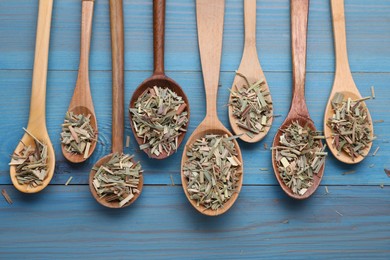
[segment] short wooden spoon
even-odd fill
[[[94,166],[94,168],[98,168],[105,163],[108,162],[115,153],[121,154],[123,150],[124,120],[124,39],[123,16],[123,4],[122,0],[110,0],[111,41],[112,55],[112,153],[101,158]],[[143,183],[143,176],[141,173],[138,186],[139,193],[134,195],[134,197],[127,203],[121,207],[120,207],[119,202],[107,202],[104,198],[100,198],[97,194],[92,182],[97,171],[91,170],[89,178],[89,185],[91,193],[98,203],[109,208],[122,208],[129,206],[138,198],[142,191]]]
[[[187,116],[190,117],[190,109],[188,100],[182,88],[172,79],[165,75],[164,68],[164,45],[165,23],[165,12],[166,0],[153,0],[153,25],[154,41],[153,45],[154,53],[154,70],[153,75],[141,83],[134,92],[130,101],[129,108],[134,108],[137,100],[146,90],[155,86],[162,87],[166,87],[173,91],[177,94],[182,97],[186,105]],[[150,153],[152,151],[148,148],[143,150],[149,157],[157,159],[165,159],[174,153],[169,154],[163,150],[158,156]],[[136,140],[139,145],[144,144],[143,138],[138,137],[133,124],[131,112],[130,114],[130,124]],[[178,148],[183,141],[186,132],[184,132],[178,137],[177,146]],[[189,123],[188,121],[186,128],[188,127]]]
[[[81,40],[80,57],[80,62],[77,81],[73,96],[69,106],[68,111],[77,114],[82,114],[86,116],[90,115],[90,123],[96,134],[96,139],[97,139],[98,128],[91,95],[89,79],[89,59],[92,25],[93,15],[94,1],[90,0],[82,0]],[[96,141],[92,141],[88,155],[84,157],[84,154],[70,153],[65,149],[65,145],[62,143],[62,153],[67,160],[74,163],[79,163],[88,159],[94,151],[96,146]]]
[[[30,185],[23,185],[19,184],[16,175],[16,166],[10,166],[10,175],[13,185],[20,191],[26,193],[35,193],[40,191],[48,185],[53,176],[55,167],[55,154],[46,127],[46,89],[47,73],[49,46],[53,0],[40,0],[37,27],[35,53],[34,65],[32,83],[32,87],[29,119],[27,129],[28,132],[35,136],[38,140],[47,145],[47,150],[48,154],[47,161],[47,175],[42,184],[35,187],[30,187]],[[34,139],[29,134],[25,133],[15,150],[15,154],[23,149],[24,145],[35,147]]]
[[[197,25],[199,48],[204,82],[206,94],[207,111],[206,116],[190,137],[186,144],[187,148],[198,139],[208,134],[226,135],[233,136],[223,125],[218,118],[216,105],[222,48],[222,42],[224,15],[224,0],[215,0],[211,1],[205,0],[196,0]],[[243,176],[241,173],[236,194],[235,192],[225,204],[224,207],[218,210],[206,209],[203,205],[197,206],[195,201],[190,198],[187,189],[188,182],[183,173],[183,167],[188,159],[185,148],[182,155],[181,170],[181,175],[182,185],[185,193],[192,206],[201,213],[205,215],[214,216],[222,214],[229,210],[236,200],[242,187]],[[242,158],[241,151],[236,140],[233,140],[238,154],[237,158],[242,162]],[[241,172],[243,171],[243,166],[241,166]]]
[[[256,0],[244,0],[244,18],[245,38],[244,49],[241,63],[237,71],[242,74],[252,83],[256,82],[262,79],[266,82],[263,88],[269,93],[269,88],[259,61],[256,46]],[[252,143],[260,141],[266,136],[269,131],[273,121],[273,117],[271,117],[267,123],[269,125],[264,128],[264,131],[254,135],[252,139],[248,134],[244,134],[249,131],[240,128],[237,124],[237,118],[233,114],[233,110],[231,106],[229,106],[229,118],[232,129],[235,134],[240,135],[240,139],[246,142]],[[240,75],[236,75],[233,83],[232,90],[234,91],[241,88],[246,82]],[[230,102],[232,97],[231,95],[230,95]],[[271,98],[269,98],[270,102]]]
[[[315,125],[311,119],[306,105],[305,96],[306,53],[307,31],[309,4],[309,0],[291,0],[291,30],[292,52],[293,93],[292,102],[288,115],[276,134],[273,143],[273,147],[279,146],[280,141],[280,137],[283,133],[281,130],[285,129],[294,122],[298,122],[302,126],[308,125],[311,130],[316,131]],[[286,186],[280,176],[275,156],[275,150],[272,151],[272,162],[275,175],[281,187],[288,196],[297,199],[305,199],[312,195],[318,187],[323,175],[324,164],[318,174],[313,176],[313,185],[302,195],[294,194],[290,188]]]
[[[345,25],[344,4],[344,0],[331,0],[331,6],[333,21],[334,40],[336,60],[336,68],[333,86],[326,108],[324,118],[324,132],[329,149],[335,157],[337,159],[342,162],[349,164],[355,164],[361,162],[369,152],[372,146],[371,142],[364,150],[364,156],[359,156],[353,160],[349,155],[343,152],[339,154],[337,149],[333,146],[332,141],[333,141],[331,128],[327,124],[328,118],[331,118],[334,113],[332,109],[331,101],[337,92],[344,94],[344,98],[359,99],[363,97],[360,94],[352,77],[348,60]],[[367,108],[368,119],[370,123],[369,125],[371,134],[370,137],[373,138],[373,126],[371,117]],[[363,106],[367,105],[362,101]]]

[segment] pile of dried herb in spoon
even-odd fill
[[[127,154],[123,154],[114,153],[108,162],[105,163],[99,167],[94,167],[93,169],[96,173],[93,178],[93,185],[100,199],[103,198],[108,202],[119,202],[119,206],[122,207],[131,200],[134,196],[140,192],[138,189],[140,178],[143,171],[139,162],[135,163],[132,160],[133,156]]]
[[[35,143],[35,147],[30,145],[24,145],[22,150],[18,152],[13,154],[11,161],[9,164],[11,166],[15,166],[16,170],[16,176],[18,183],[22,185],[26,184],[34,188],[42,184],[47,175],[47,157],[48,153],[47,149],[47,145],[40,141],[28,131],[23,128],[25,132],[33,138]]]
[[[235,90],[231,90],[231,100],[228,105],[232,107],[233,114],[237,121],[237,126],[247,131],[247,135],[252,139],[254,134],[258,134],[263,131],[269,126],[268,121],[273,115],[273,109],[272,102],[270,98],[270,93],[266,89],[265,85],[266,83],[264,79],[263,79],[251,84],[244,74],[237,72],[235,73],[245,79],[246,84],[243,84],[241,88]]]
[[[284,129],[280,139],[279,146],[271,148],[275,150],[275,157],[281,179],[291,189],[294,194],[304,195],[313,184],[313,178],[314,174],[318,174],[324,163],[327,152],[324,152],[326,145],[321,148],[319,140],[325,138],[317,132],[313,131],[306,125],[303,128],[298,122],[294,122]]]
[[[195,200],[198,206],[202,205],[207,209],[216,210],[223,207],[224,203],[228,201],[236,191],[241,172],[240,167],[242,164],[238,158],[233,139],[238,138],[235,136],[231,137],[218,135],[213,135],[209,134],[195,141],[188,149],[186,153],[188,159],[183,168],[183,172],[188,181],[187,190],[191,199]]]
[[[61,139],[61,143],[65,145],[65,150],[70,153],[84,154],[84,159],[88,157],[89,152],[92,142],[96,141],[96,134],[90,123],[90,116],[92,115],[85,116],[81,114],[75,114],[72,112],[67,112],[65,116],[64,122],[62,125]]]
[[[168,88],[164,88],[155,86],[153,88],[149,88],[136,100],[134,108],[129,108],[129,109],[133,123],[137,136],[143,139],[143,144],[139,146],[141,150],[150,149],[150,154],[153,154],[157,156],[164,152],[169,155],[177,150],[178,146],[178,139],[181,134],[186,131],[186,126],[188,122],[188,113],[186,110],[186,106],[187,106],[182,97]]]
[[[333,137],[332,145],[338,150],[338,154],[344,152],[350,156],[352,160],[365,154],[364,150],[368,147],[369,143],[372,142],[373,138],[371,138],[370,121],[368,117],[367,109],[361,102],[372,98],[371,97],[367,97],[355,100],[350,99],[352,98],[345,99],[342,93],[336,92],[331,102],[334,113],[332,117],[327,119],[327,124],[332,131],[332,139]]]

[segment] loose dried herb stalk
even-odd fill
[[[129,109],[133,123],[137,136],[143,139],[143,144],[139,146],[141,150],[149,148],[151,154],[158,156],[165,151],[169,155],[177,150],[178,146],[178,137],[186,131],[186,126],[188,122],[188,113],[186,109],[186,104],[181,96],[172,91],[168,88],[164,88],[155,86],[148,89],[139,97],[135,103],[135,107]]]
[[[281,179],[291,189],[294,194],[304,195],[313,183],[313,178],[314,174],[318,174],[324,163],[327,152],[324,152],[326,145],[324,145],[322,149],[320,146],[320,141],[323,137],[317,132],[312,131],[306,124],[303,128],[298,122],[294,122],[283,130],[283,133],[280,137],[280,142],[279,146],[271,148],[275,150],[275,157]]]
[[[28,146],[23,143],[23,147],[21,151],[14,153],[11,158],[10,166],[15,166],[16,176],[17,180],[20,185],[24,185],[25,184],[32,188],[36,187],[43,184],[43,180],[46,178],[48,165],[47,164],[47,145],[38,140],[36,137],[31,134],[28,130],[24,129],[25,132],[32,137],[35,143],[35,146]]]
[[[188,159],[183,168],[184,174],[188,181],[187,190],[191,199],[195,200],[198,206],[202,205],[207,209],[216,210],[224,206],[224,203],[227,202],[236,191],[241,172],[241,163],[237,156],[236,148],[233,141],[237,136],[231,137],[211,134],[197,140],[190,146],[186,152]]]
[[[233,114],[237,121],[236,123],[238,127],[247,131],[247,135],[251,138],[253,138],[254,134],[258,134],[265,131],[265,128],[269,126],[268,122],[273,114],[273,107],[269,92],[266,90],[265,86],[266,82],[262,79],[257,82],[251,84],[243,74],[236,72],[236,74],[245,79],[246,84],[244,84],[240,89],[235,86],[236,90],[231,90],[231,100],[229,104],[232,108]]]
[[[372,97],[368,97],[357,100],[352,100],[351,98],[345,99],[343,93],[336,93],[333,98],[331,103],[334,114],[333,114],[332,118],[328,118],[327,123],[328,127],[332,130],[333,146],[338,150],[338,154],[343,152],[350,156],[353,161],[360,156],[364,156],[364,149],[368,147],[369,143],[373,140],[371,137],[370,122],[368,116],[367,109],[362,102],[362,101],[370,99]]]
[[[139,193],[138,187],[141,175],[143,171],[139,162],[135,163],[132,160],[133,156],[115,153],[109,161],[99,167],[100,168],[94,167],[93,169],[96,173],[93,180],[93,185],[99,197],[104,198],[108,202],[118,202],[120,207],[122,207],[132,199],[134,195]]]
[[[92,144],[92,142],[96,141],[96,132],[92,127],[90,123],[90,116],[92,115],[85,116],[81,114],[75,114],[72,112],[67,112],[65,116],[64,123],[62,124],[61,143],[65,145],[65,150],[70,153],[80,154],[84,154],[84,158],[88,158],[90,148]]]

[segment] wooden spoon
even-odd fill
[[[98,168],[103,164],[109,161],[114,154],[117,153],[121,154],[123,150],[124,120],[124,39],[123,16],[123,2],[120,0],[110,0],[110,20],[111,36],[112,58],[112,153],[103,157],[96,163],[94,167]],[[90,190],[94,198],[102,205],[111,208],[121,208],[129,206],[138,198],[142,191],[143,183],[143,177],[141,173],[138,187],[139,193],[134,195],[134,197],[127,203],[124,206],[120,207],[119,202],[107,202],[104,198],[100,198],[97,194],[92,182],[97,171],[91,170],[89,178],[89,184]]]
[[[292,102],[288,115],[276,134],[273,143],[273,147],[279,146],[280,141],[280,137],[283,133],[282,130],[286,128],[294,122],[298,122],[302,126],[307,125],[311,130],[316,131],[315,125],[311,119],[306,105],[305,96],[306,53],[307,31],[309,4],[309,0],[291,0],[291,30],[292,52],[293,93]],[[318,174],[313,176],[313,185],[302,195],[294,194],[290,188],[286,186],[280,176],[275,156],[275,150],[272,151],[272,162],[275,175],[281,187],[288,196],[297,199],[305,199],[312,195],[318,187],[323,175],[324,164]],[[322,144],[320,141],[320,145],[322,148]]]
[[[218,118],[217,111],[217,97],[222,47],[222,42],[224,15],[224,8],[225,4],[224,0],[215,0],[211,1],[205,0],[196,0],[197,27],[199,47],[203,76],[206,94],[207,111],[206,116],[190,137],[186,144],[187,149],[198,139],[208,134],[226,135],[233,136],[223,125]],[[206,209],[203,205],[197,206],[195,201],[190,198],[187,190],[188,182],[183,173],[183,168],[188,158],[186,154],[186,149],[184,149],[182,157],[181,168],[181,180],[184,191],[189,201],[194,208],[204,215],[213,216],[222,214],[229,210],[236,200],[242,187],[243,176],[241,173],[238,185],[237,192],[233,194],[231,198],[225,203],[224,207],[218,210]],[[236,140],[233,140],[235,146],[238,154],[237,158],[242,162],[242,158],[241,151]],[[243,165],[239,171],[243,172]]]
[[[89,79],[89,58],[92,26],[94,2],[93,0],[83,0],[82,3],[81,38],[80,62],[77,81],[73,96],[69,106],[68,111],[77,114],[82,114],[86,116],[90,115],[90,123],[96,134],[96,140],[98,131],[97,122],[91,95]],[[92,141],[87,157],[84,157],[84,154],[70,153],[66,151],[64,143],[61,146],[64,157],[69,161],[75,163],[79,163],[84,161],[90,157],[94,151],[96,146],[96,141]]]
[[[336,68],[333,86],[326,108],[324,118],[324,133],[326,137],[331,137],[332,133],[331,129],[327,124],[327,120],[332,117],[333,113],[331,101],[336,92],[344,93],[344,98],[360,99],[362,97],[357,88],[352,76],[348,60],[345,25],[344,4],[344,0],[331,0],[331,6],[333,21],[334,40],[336,60]],[[361,162],[369,152],[373,144],[369,142],[368,147],[364,148],[364,156],[360,156],[353,161],[350,156],[343,152],[339,154],[337,150],[332,144],[333,138],[326,138],[329,149],[335,157],[337,159],[342,162],[349,164],[355,164]],[[373,126],[371,117],[367,108],[367,113],[370,124],[371,138],[373,137]],[[364,102],[361,103],[366,107]]]
[[[248,79],[251,84],[262,79],[265,81],[264,89],[269,93],[269,88],[259,61],[256,46],[256,0],[244,0],[244,16],[245,38],[244,49],[242,59],[238,71]],[[229,106],[229,118],[231,127],[236,135],[241,135],[240,139],[246,142],[252,143],[260,141],[266,136],[269,131],[273,121],[273,116],[267,122],[269,126],[265,127],[264,132],[260,132],[259,134],[255,134],[253,138],[250,138],[246,133],[248,131],[241,128],[237,125],[237,118],[233,114],[233,110],[231,106]],[[247,84],[245,80],[240,76],[236,75],[233,82],[232,90],[236,90]],[[230,94],[229,103],[233,97]]]
[[[47,175],[42,184],[35,187],[30,187],[30,185],[22,185],[18,183],[16,176],[16,166],[10,166],[10,176],[15,188],[24,193],[35,193],[40,191],[48,185],[53,176],[55,167],[55,154],[46,127],[46,89],[47,73],[49,46],[53,0],[40,0],[37,27],[35,53],[33,74],[29,121],[28,122],[27,131],[33,135],[43,143],[47,145],[47,150],[48,154],[47,161]],[[25,133],[15,150],[15,154],[23,149],[24,145],[35,147],[34,139],[29,134]]]
[[[188,120],[190,117],[190,109],[188,100],[182,88],[173,80],[165,75],[164,68],[164,44],[165,22],[165,12],[166,0],[153,0],[153,25],[154,41],[153,45],[154,51],[154,70],[153,75],[141,83],[134,92],[130,101],[129,108],[134,108],[137,100],[146,90],[155,86],[162,87],[166,87],[173,91],[177,94],[182,97],[186,105],[186,110],[188,114]],[[165,159],[174,153],[170,153],[169,156],[166,151],[162,151],[158,156],[150,153],[151,150],[147,148],[143,150],[150,158],[161,159]],[[134,126],[131,113],[129,113],[130,117],[130,124],[136,140],[139,145],[144,144],[143,138],[137,136]],[[177,147],[179,147],[185,136],[186,131],[182,133],[178,138]],[[187,128],[190,122],[188,122],[185,128]]]

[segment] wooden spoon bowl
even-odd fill
[[[154,51],[154,71],[152,76],[141,83],[134,92],[130,101],[129,108],[134,108],[137,100],[146,90],[155,86],[168,88],[183,98],[186,105],[185,111],[187,111],[188,122],[185,127],[187,130],[189,123],[190,113],[189,102],[182,88],[173,80],[165,75],[164,68],[164,48],[165,40],[164,42],[165,26],[165,14],[166,0],[153,0],[153,29],[154,41],[153,45]],[[148,148],[143,150],[150,158],[159,159],[164,159],[175,153],[171,152],[170,154],[163,150],[158,156],[150,153],[151,149]],[[137,133],[135,130],[131,113],[129,113],[130,120],[130,124],[136,140],[139,145],[144,144],[143,138],[138,137]],[[186,132],[182,132],[178,138],[177,147],[178,148],[184,139]]]
[[[96,173],[97,172],[93,169],[92,169],[89,176],[89,184],[90,192],[97,202],[103,206],[110,208],[123,208],[130,206],[131,204],[137,200],[140,195],[142,191],[143,185],[143,175],[141,174],[139,178],[139,181],[137,189],[139,190],[139,193],[135,193],[133,198],[128,202],[121,207],[120,207],[119,202],[107,202],[104,198],[100,198],[95,189],[92,183],[93,183],[94,177]],[[115,153],[112,153],[105,156],[100,159],[95,163],[94,167],[98,168],[102,165],[108,162],[114,154]],[[135,163],[133,160],[131,162]]]
[[[189,120],[190,114],[189,103],[188,99],[183,90],[175,81],[168,77],[164,74],[156,74],[158,75],[153,74],[150,78],[147,79],[138,86],[133,95],[130,101],[129,108],[134,108],[137,100],[144,92],[151,88],[155,86],[164,87],[168,88],[183,98],[183,100],[187,105],[184,111],[187,111],[187,116]],[[147,148],[143,150],[146,152],[150,158],[159,159],[164,159],[173,154],[173,153],[168,154],[164,149],[158,156],[150,153],[151,148]],[[137,135],[132,119],[132,114],[129,112],[130,124],[136,140],[139,145],[143,144],[143,138],[141,138]],[[178,138],[178,148],[183,141],[186,132],[183,132]],[[188,122],[185,128],[188,129],[189,122]]]
[[[334,96],[338,92],[344,94],[345,99],[350,98],[355,100],[362,98],[362,97],[353,79],[349,64],[347,50],[345,25],[344,4],[344,0],[331,0],[331,6],[333,22],[333,27],[336,61],[335,59],[336,68],[334,81],[331,93],[325,110],[324,121],[324,132],[329,149],[337,160],[347,164],[355,164],[361,162],[368,154],[372,146],[372,142],[369,143],[367,147],[363,151],[365,155],[357,157],[353,161],[350,156],[343,152],[339,154],[337,149],[333,145],[332,130],[327,124],[328,119],[332,117],[334,113],[332,107],[331,102]],[[360,103],[366,108],[369,122],[370,132],[371,132],[370,137],[373,138],[374,132],[372,120],[369,111],[366,106],[365,102]]]

